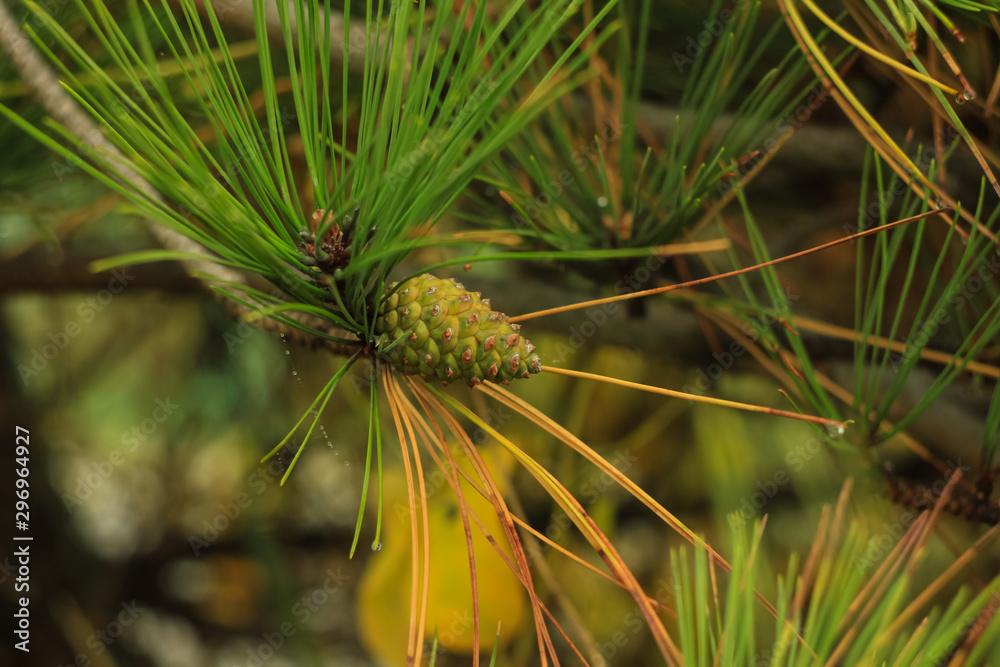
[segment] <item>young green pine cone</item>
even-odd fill
[[[461,379],[473,387],[486,380],[508,384],[511,379],[529,377],[529,373],[540,373],[541,363],[532,344],[518,333],[519,325],[508,323],[505,314],[491,310],[488,299],[481,299],[480,293],[468,291],[453,279],[440,279],[430,274],[424,274],[400,284],[382,304],[375,325],[376,334],[387,334],[387,345],[397,341],[383,356],[396,369],[409,374],[420,374],[424,379],[437,378],[446,383]]]

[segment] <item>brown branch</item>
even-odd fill
[[[642,321],[629,322],[625,313],[573,313],[541,319],[530,326],[532,330],[567,335],[570,341],[559,347],[559,353],[568,352],[570,362],[599,346],[611,345],[641,350],[648,353],[675,355],[682,358],[711,361],[710,351],[690,309],[661,300],[652,300]],[[39,246],[0,262],[0,296],[19,293],[54,293],[101,290],[107,288],[111,272],[92,273],[88,268],[91,263],[107,256],[103,251],[69,247],[62,251],[55,251]],[[474,271],[460,278],[471,288],[490,295],[494,308],[510,314],[525,312],[539,306],[548,307],[594,298],[594,291],[573,290],[552,281],[550,277],[524,273],[517,275],[518,290],[512,290],[510,280],[481,277]],[[175,262],[157,262],[128,268],[130,290],[152,290],[183,295],[204,293],[201,283],[188,275]],[[275,331],[309,346],[329,347],[300,331],[285,327]],[[317,321],[305,322],[313,327],[340,337],[351,337],[343,332],[328,329],[329,324]],[[268,282],[250,277],[251,284],[266,293],[275,289]],[[255,327],[270,328],[271,323],[256,322]],[[131,252],[142,248],[119,248],[117,252]],[[243,309],[237,315],[242,319],[249,311]],[[554,348],[548,358],[559,358]],[[356,348],[352,348],[346,352],[352,355]]]

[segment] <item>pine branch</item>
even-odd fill
[[[119,170],[123,177],[146,195],[162,203],[164,199],[153,187],[125,164],[121,154],[105,137],[96,124],[84,113],[64,90],[54,74],[25,36],[9,11],[4,0],[0,0],[0,46],[9,56],[21,76],[32,88],[38,101],[49,114],[83,142],[110,156],[122,158],[122,162]],[[182,252],[205,255],[206,261],[191,260],[181,262],[190,274],[201,272],[221,281],[244,283],[243,275],[211,261],[209,252],[196,242],[178,233],[146,220],[150,231],[163,247]]]
[[[138,190],[158,202],[164,203],[164,199],[156,189],[130,168],[118,149],[109,142],[98,127],[79,107],[65,91],[51,70],[19,27],[4,1],[0,0],[0,47],[9,57],[23,79],[33,90],[37,100],[50,115],[84,143],[112,158],[121,158],[118,170],[121,176]],[[239,272],[218,264],[208,250],[190,238],[147,219],[144,220],[150,232],[165,249],[204,256],[205,260],[178,260],[189,275],[209,289],[211,284],[203,276],[224,283],[246,285],[246,277]],[[302,332],[269,318],[251,317],[255,309],[223,298],[229,312],[250,325],[287,336],[297,341],[308,336]],[[354,354],[355,348],[317,338],[308,342],[313,348],[324,347],[336,354]],[[328,324],[310,321],[309,325],[339,337],[345,335],[338,330],[331,330]],[[240,298],[251,303],[256,303],[251,297],[239,291],[234,291]]]

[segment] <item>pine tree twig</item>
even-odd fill
[[[259,329],[279,335],[286,341],[318,350],[322,349],[340,356],[349,356],[357,353],[362,344],[359,340],[358,346],[348,345],[312,335],[299,329],[287,325],[271,318],[247,318],[253,311],[230,299],[223,299],[222,303],[226,310],[235,318]],[[342,337],[350,335],[319,318],[300,313],[288,314],[301,323],[333,336]]]
[[[128,166],[120,152],[106,138],[92,119],[86,115],[65,91],[50,68],[24,34],[4,0],[0,0],[0,49],[8,55],[22,78],[32,89],[37,100],[51,116],[85,144],[114,158],[120,158],[118,170],[122,179],[157,202],[165,203],[164,199],[154,187]],[[179,260],[190,276],[202,274],[224,283],[246,285],[246,277],[241,273],[217,263],[207,249],[186,236],[146,219],[148,229],[163,247],[175,251],[204,256],[205,260]],[[311,347],[324,347],[337,354],[353,354],[357,349],[310,336],[272,319],[252,317],[253,309],[236,302],[226,303],[227,310],[249,325],[284,335],[294,340],[309,338]],[[315,329],[326,331],[330,329],[329,324],[317,320],[308,322]],[[253,299],[237,290],[236,296],[254,304]],[[331,335],[344,336],[341,331],[330,331]],[[231,301],[219,295],[226,302]]]
[[[84,113],[64,90],[52,71],[20,29],[4,1],[0,0],[0,47],[10,58],[21,76],[32,88],[38,101],[51,116],[87,145],[112,157],[121,158],[119,170],[120,176],[133,187],[159,202],[164,203],[162,196],[145,180],[125,164],[123,156],[104,136],[95,122]],[[190,260],[181,262],[190,273],[200,272],[222,281],[244,283],[242,275],[211,260],[211,255],[204,247],[179,233],[161,226],[151,221],[147,221],[150,230],[161,245],[168,249],[205,256],[206,260]]]
[[[623,311],[604,318],[601,313],[573,313],[541,319],[532,324],[532,330],[566,335],[570,340],[558,350],[571,354],[567,361],[594,347],[613,345],[655,354],[669,353],[686,359],[711,361],[711,352],[706,345],[695,317],[689,309],[660,300],[651,300],[642,321],[626,327]],[[0,260],[0,296],[21,293],[67,293],[102,290],[108,286],[109,272],[92,273],[87,266],[105,257],[106,253],[68,247],[62,254],[39,245],[18,255]],[[570,288],[529,272],[518,274],[518,283],[523,289],[509,290],[509,282],[498,278],[479,276],[474,272],[463,279],[476,289],[490,295],[494,307],[510,314],[594,298],[594,292]],[[203,293],[202,284],[185,273],[175,262],[158,262],[129,268],[129,290],[152,290],[184,296]],[[310,347],[320,346],[340,354],[353,354],[357,348],[335,348],[322,339],[316,338],[272,320],[266,323],[256,321],[255,326],[267,329],[276,324],[279,328],[273,330]],[[327,322],[307,322],[312,327],[340,337],[349,337],[343,331],[330,329]],[[257,284],[251,279],[251,285],[267,292],[275,289],[263,279]],[[141,248],[117,248],[116,252],[132,252]],[[244,309],[235,313],[242,318],[251,311]],[[554,348],[548,358],[559,358]]]

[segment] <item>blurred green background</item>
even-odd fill
[[[288,458],[260,465],[260,458],[284,437],[342,361],[241,325],[207,292],[169,263],[91,275],[89,261],[155,244],[143,225],[91,179],[55,159],[14,128],[0,124],[0,422],[10,444],[16,424],[31,432],[31,655],[15,652],[8,637],[0,645],[0,665],[274,665],[371,665],[396,652],[401,620],[391,612],[408,606],[409,589],[390,539],[406,535],[406,524],[387,502],[385,548],[348,555],[363,480],[367,409],[366,369],[357,368],[331,401],[316,437],[286,486],[278,483]],[[513,389],[607,457],[685,523],[726,554],[732,511],[747,523],[768,514],[766,570],[783,571],[790,552],[807,552],[823,505],[835,501],[847,476],[854,477],[852,515],[866,523],[877,540],[905,522],[906,510],[888,502],[883,478],[857,456],[832,451],[803,424],[704,406],[544,374]],[[785,408],[777,385],[748,357],[725,362],[726,343],[701,326],[692,309],[660,303],[645,324],[618,316],[580,347],[573,342],[586,312],[524,327],[540,351],[573,348],[570,367],[679,390],[724,366],[711,391],[721,397]],[[855,215],[862,144],[831,105],[821,109],[748,193],[776,255],[823,241]],[[452,387],[575,492],[651,591],[669,588],[667,552],[683,542],[602,474],[518,416],[505,416],[463,387]],[[573,599],[610,664],[657,664],[647,632],[637,622],[629,596],[548,551],[541,560],[551,569],[542,587]],[[786,268],[797,295],[796,312],[849,326],[852,312],[832,294],[853,280],[853,251],[844,248]],[[645,96],[667,114],[681,84],[669,59],[674,46],[701,29],[702,9],[667,2],[656,12]],[[560,278],[514,264],[475,268],[460,278],[512,314],[531,299],[531,290]],[[532,480],[496,457],[532,524],[564,545],[584,544]],[[883,89],[878,68],[857,69],[851,81],[887,124],[927,133],[922,116],[907,113],[908,91]],[[944,432],[940,452],[975,467],[974,453],[956,424],[981,419],[989,394],[974,386],[948,398],[959,416],[927,423]],[[497,585],[490,601],[521,621],[504,627],[504,665],[534,664],[533,634],[518,587]],[[437,500],[434,567],[444,578],[467,567],[459,519],[442,492]],[[437,664],[469,664],[467,607],[444,595],[430,603],[452,638]],[[976,524],[948,519],[940,531],[948,538],[928,544],[926,572],[938,572],[981,531]],[[42,119],[8,61],[0,61],[0,96],[29,119]],[[0,614],[9,619],[14,610],[12,542],[0,546]],[[13,505],[12,455],[5,454],[2,498],[6,523]],[[399,481],[399,444],[391,436],[385,444],[387,475]],[[849,358],[849,346],[828,345],[817,354],[831,368]],[[989,577],[985,558],[969,567],[964,577],[974,585]],[[68,29],[77,31],[72,5],[61,7]],[[374,523],[369,513],[360,544],[371,544]],[[234,19],[232,35],[252,36]],[[414,256],[414,267],[438,257]],[[961,162],[950,177],[962,180]]]

